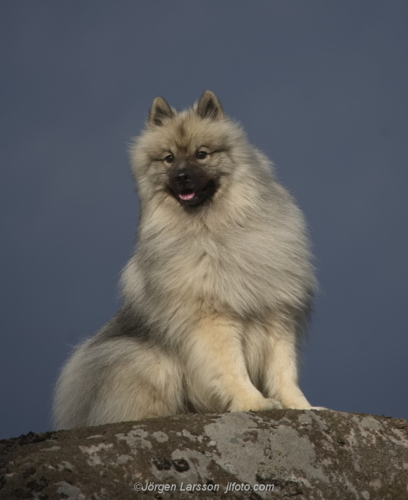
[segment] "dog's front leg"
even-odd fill
[[[248,374],[242,346],[242,326],[237,322],[221,316],[213,315],[199,322],[188,338],[185,363],[186,384],[189,398],[198,411],[242,411],[271,409],[283,407],[278,401],[272,398],[265,398],[252,383]]]
[[[298,370],[295,326],[283,320],[281,321],[274,321],[269,329],[266,346],[266,360],[264,380],[264,385],[268,396],[273,397],[279,400],[285,408],[302,409],[311,409],[312,407],[299,387],[298,382]]]

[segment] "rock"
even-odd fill
[[[260,412],[217,414],[191,414],[40,434],[30,434],[0,442],[0,499],[10,500],[26,498],[40,500],[66,499],[70,500],[185,499],[261,499],[294,498],[298,500],[363,499],[401,500],[408,497],[408,421],[377,416],[326,411],[273,410]]]

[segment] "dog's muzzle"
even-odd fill
[[[204,172],[201,167],[187,166],[182,165],[169,172],[169,184],[170,190],[174,197],[183,205],[199,205],[213,195],[216,189],[216,182]]]

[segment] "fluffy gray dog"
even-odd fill
[[[131,147],[132,168],[138,188],[141,211],[136,252],[127,265],[122,276],[123,306],[116,316],[94,336],[75,349],[60,375],[56,389],[54,407],[55,424],[58,429],[179,414],[189,411],[212,412],[259,410],[278,408],[308,409],[312,408],[297,385],[297,345],[306,321],[315,284],[304,220],[292,197],[274,178],[271,162],[248,142],[242,128],[226,116],[215,94],[207,90],[192,108],[178,113],[161,97],[154,99],[146,127]]]

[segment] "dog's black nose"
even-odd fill
[[[182,169],[177,172],[175,176],[175,181],[177,184],[184,185],[188,183],[191,179],[191,177],[189,173],[184,169]]]

